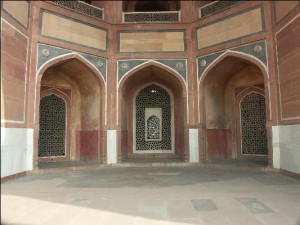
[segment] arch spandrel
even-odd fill
[[[68,60],[66,59],[76,58],[88,67],[106,82],[107,72],[107,59],[90,55],[84,53],[72,51],[72,50],[55,47],[42,44],[38,44],[38,54],[37,71],[38,71],[37,75],[44,73],[40,71],[45,71],[44,67],[48,68],[54,64],[58,63],[59,61]]]
[[[118,63],[118,82],[121,83],[123,79],[124,79],[142,69],[152,65],[160,68],[174,75],[182,80],[186,83],[187,83],[187,60],[185,59],[171,59],[149,60],[142,60],[138,59],[136,60],[119,60]]]
[[[202,80],[203,75],[204,75],[211,69],[221,61],[228,56],[235,56],[239,58],[243,58],[252,62],[258,66],[262,69],[267,72],[268,63],[267,62],[267,52],[266,45],[265,41],[260,41],[258,42],[257,42],[241,46],[234,47],[226,50],[224,50],[207,55],[198,57],[197,59],[198,75],[198,81]]]

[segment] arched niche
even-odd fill
[[[255,155],[247,155],[241,153],[241,147],[240,122],[239,117],[240,105],[236,103],[239,102],[241,94],[250,88],[258,90],[266,96],[268,92],[266,82],[268,80],[267,75],[262,65],[252,58],[245,56],[239,57],[239,55],[234,53],[227,53],[216,60],[207,68],[200,79],[200,122],[204,128],[203,137],[205,141],[201,146],[204,160],[214,160],[226,158],[238,158],[259,159],[266,160],[269,154],[268,148],[267,150],[268,154],[259,156]],[[268,98],[266,98],[265,104],[265,108],[267,120],[269,119]]]
[[[176,157],[184,160],[186,153],[184,142],[184,123],[186,115],[185,110],[186,108],[185,87],[179,75],[167,69],[159,67],[155,65],[150,64],[148,65],[144,65],[132,71],[123,78],[119,86],[119,114],[121,129],[121,147],[119,153],[123,159],[134,157],[135,158],[147,158]],[[169,153],[162,153],[164,152],[157,153],[153,152],[148,154],[136,154],[134,151],[135,122],[134,118],[135,112],[136,97],[141,90],[152,85],[161,88],[167,92],[170,97],[172,106],[174,126],[173,137],[174,145],[174,150],[170,149]],[[155,114],[158,118],[160,113]]]
[[[101,76],[94,67],[81,57],[77,55],[73,54],[59,57],[43,65],[39,71],[36,97],[36,116],[35,121],[39,121],[40,114],[39,109],[40,99],[47,93],[53,91],[62,93],[70,101],[69,105],[67,135],[68,140],[65,141],[69,144],[67,155],[70,156],[66,158],[58,157],[39,157],[36,152],[36,161],[42,162],[47,161],[74,160],[85,160],[102,161],[104,156],[101,137],[104,118],[104,83]],[[39,127],[37,125],[35,135],[38,136]]]

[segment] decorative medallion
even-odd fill
[[[97,64],[101,69],[104,65],[103,61],[98,61]]]
[[[183,63],[179,62],[176,64],[176,68],[179,72],[180,71],[182,70],[184,66]]]
[[[46,57],[50,56],[49,55],[49,50],[47,49],[43,49],[42,51],[42,55]]]
[[[128,63],[122,63],[120,66],[122,70],[128,70],[129,66]]]
[[[262,51],[262,46],[260,45],[256,45],[253,50],[254,50],[254,52],[258,54],[259,53]]]
[[[206,60],[201,60],[200,63],[201,68],[202,67],[206,66],[207,63]]]

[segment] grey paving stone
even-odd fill
[[[89,225],[108,225],[112,224],[133,225],[184,225],[200,224],[212,225],[299,225],[300,193],[300,180],[288,177],[281,174],[273,173],[234,170],[200,167],[182,167],[149,167],[133,168],[105,167],[96,169],[77,171],[67,171],[58,173],[34,174],[8,181],[1,184],[1,223],[7,224],[54,225],[80,224]]]
[[[274,213],[274,211],[270,208],[260,201],[254,198],[245,197],[243,198],[236,198],[239,202],[246,206],[251,212],[256,213]]]
[[[215,204],[209,199],[194,199],[190,201],[193,203],[195,209],[199,211],[213,211],[217,210],[217,208]]]

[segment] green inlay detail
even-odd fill
[[[229,49],[226,49],[229,50],[244,53],[248,55],[250,55],[256,58],[260,61],[266,66],[267,66],[267,53],[266,44],[264,40],[262,41],[256,42],[241,46],[234,47]],[[215,60],[226,51],[226,50],[222,51],[203,56],[197,58],[198,72],[198,78],[200,79],[205,69]],[[256,46],[260,46],[262,51],[258,52],[254,52],[256,51],[254,50]],[[206,62],[205,66],[201,66],[201,63],[204,59]]]
[[[38,44],[38,58],[37,69],[38,71],[41,67],[43,65],[50,60],[56,57],[61,56],[66,54],[75,53],[79,54],[93,65],[94,65],[96,69],[100,72],[106,82],[106,75],[107,59],[90,55],[88,54],[83,53],[74,51],[68,49],[64,49],[56,47],[46,45],[42,44]],[[49,55],[45,57],[42,53],[43,49],[47,49],[49,53]],[[101,66],[98,65],[101,64]]]
[[[187,79],[187,68],[186,59],[162,59],[158,60],[155,60],[153,61],[164,65],[173,70],[174,70],[179,73],[182,78],[183,78],[186,83]],[[120,81],[124,75],[133,69],[142,64],[147,62],[151,62],[148,60],[141,60],[138,59],[134,60],[119,60],[118,63],[118,81]]]
[[[149,60],[119,60],[118,63],[118,80],[120,81],[123,76],[129,71],[138,66],[148,61]]]

